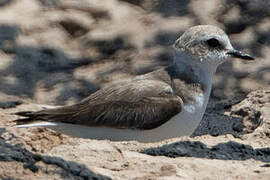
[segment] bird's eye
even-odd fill
[[[209,39],[206,41],[207,45],[213,48],[215,48],[221,46],[220,42],[216,39],[214,38],[210,38],[212,39]]]

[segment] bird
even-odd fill
[[[211,25],[199,25],[188,28],[173,44],[174,54],[173,63],[167,66],[148,73],[131,78],[115,81],[101,89],[93,93],[78,103],[71,105],[61,107],[42,110],[34,112],[28,111],[14,113],[21,117],[15,120],[15,127],[20,128],[35,127],[42,126],[51,128],[55,131],[77,137],[102,140],[123,141],[156,142],[172,138],[183,136],[190,136],[199,125],[205,112],[212,86],[212,79],[217,67],[221,64],[234,58],[239,58],[245,60],[254,60],[254,57],[241,51],[234,49],[230,42],[228,35],[219,27]]]

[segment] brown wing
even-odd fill
[[[119,128],[150,129],[158,127],[180,112],[183,106],[183,102],[180,97],[173,94],[171,87],[167,84],[161,81],[145,80],[136,79],[132,81],[124,81],[102,89],[91,95],[80,103],[77,104],[56,109],[50,109],[37,112],[19,113],[17,114],[29,117],[21,120],[17,120],[17,123],[23,123],[38,120],[79,124],[91,126],[105,126]]]

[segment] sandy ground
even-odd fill
[[[260,0],[237,0],[233,1],[227,0],[219,1],[209,0],[201,1],[151,0],[147,1],[139,0],[118,1],[114,0],[83,0],[79,1],[65,0],[5,0],[0,2],[0,179],[152,179],[270,179],[270,173],[270,33],[270,3]],[[187,28],[199,24],[214,24],[224,29],[229,35],[235,47],[248,52],[257,57],[255,62],[244,62],[237,60],[223,64],[218,70],[213,82],[214,86],[203,121],[191,137],[181,137],[157,143],[119,142],[101,141],[75,138],[61,134],[45,128],[18,129],[10,127],[17,116],[12,114],[19,111],[33,111],[45,108],[75,103],[86,97],[111,81],[146,73],[171,63],[172,57],[170,46],[179,35]]]

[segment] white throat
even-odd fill
[[[201,83],[208,87],[209,86],[211,86],[212,80],[212,78],[216,70],[216,66],[209,65],[207,62],[204,62],[199,59],[194,59],[195,57],[183,52],[176,52],[175,56],[174,57],[174,62],[180,71],[183,72],[187,73],[187,75],[192,76],[194,75],[195,80],[199,82],[197,83]]]

